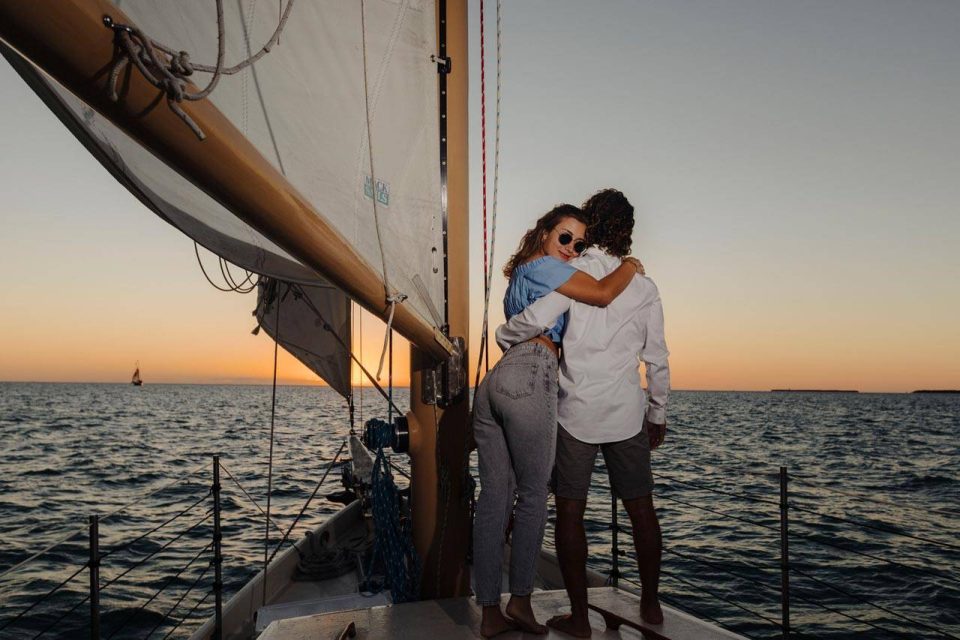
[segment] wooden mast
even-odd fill
[[[244,221],[335,284],[372,313],[386,320],[389,311],[380,277],[208,99],[179,104],[207,135],[203,142],[165,105],[159,91],[138,73],[131,73],[118,103],[108,99],[107,82],[114,53],[113,32],[104,26],[103,17],[109,15],[115,23],[133,24],[123,12],[107,0],[0,0],[0,38]],[[465,560],[470,541],[469,494],[464,494],[469,437],[468,391],[443,408],[423,401],[424,381],[449,354],[449,343],[403,305],[397,305],[393,327],[411,342],[410,454],[412,458],[414,541],[423,563],[421,596],[427,598],[465,595],[469,589],[469,570]],[[464,339],[463,363],[468,362],[469,307],[468,296],[468,129],[467,0],[437,0],[438,31],[446,31],[447,51],[453,67],[447,77],[447,163],[446,310],[449,335]]]
[[[469,568],[465,559],[470,543],[469,493],[464,493],[470,441],[469,394],[466,387],[457,401],[443,408],[422,402],[425,379],[434,365],[427,354],[411,345],[411,378],[410,449],[413,477],[411,482],[415,546],[423,564],[421,598],[457,597],[469,594]],[[440,99],[446,98],[446,120],[447,218],[447,304],[449,335],[464,339],[464,363],[469,362],[468,336],[469,332],[468,261],[469,252],[468,167],[468,37],[467,0],[437,0],[438,33],[446,36],[446,56],[451,60],[451,72],[446,75],[446,96],[441,92]]]
[[[323,275],[372,313],[385,320],[390,312],[380,275],[340,235],[209,100],[179,103],[207,136],[202,142],[167,106],[159,91],[138,73],[131,73],[120,100],[115,103],[108,98],[107,84],[114,53],[114,32],[104,26],[103,16],[110,16],[115,23],[133,24],[121,10],[106,0],[0,0],[0,38],[220,203],[306,265]],[[445,339],[438,341],[433,328],[403,305],[397,305],[393,325],[395,329],[428,356],[440,360],[448,356]]]

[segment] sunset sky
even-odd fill
[[[501,180],[495,266],[498,272],[526,228],[555,202],[579,203],[600,187],[617,186],[638,208],[634,250],[662,292],[675,389],[760,390],[783,387],[907,391],[920,388],[960,388],[960,18],[960,2],[706,0],[689,2],[635,0],[599,3],[529,0],[504,4]],[[269,337],[251,335],[255,297],[215,291],[197,268],[192,241],[139,204],[94,161],[11,69],[0,60],[0,260],[5,286],[0,301],[0,380],[126,382],[139,359],[146,382],[270,382],[273,347]],[[475,347],[482,313],[480,202],[479,61],[471,60],[471,199],[473,206],[471,301]],[[364,360],[375,369],[384,325],[366,316],[362,343]],[[279,378],[288,383],[316,382],[316,377],[290,357],[283,357]],[[502,322],[503,277],[494,275],[492,326]],[[397,342],[398,385],[406,382],[407,347]],[[493,57],[487,64],[488,122],[492,130]],[[478,2],[471,2],[473,50],[478,55]],[[492,5],[488,17],[488,54],[494,45]]]

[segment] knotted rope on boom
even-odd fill
[[[259,51],[233,66],[225,68],[224,61],[226,44],[223,0],[216,0],[218,39],[216,65],[193,63],[187,51],[179,51],[155,41],[137,27],[116,23],[110,15],[103,16],[103,24],[114,31],[115,55],[108,82],[109,96],[113,102],[119,101],[118,87],[121,74],[132,62],[146,80],[165,94],[169,108],[186,123],[200,140],[205,140],[205,134],[179,104],[184,101],[199,101],[211,95],[222,75],[232,75],[248,67],[265,55],[277,44],[290,15],[295,0],[289,0],[280,17],[278,25],[271,38]],[[196,71],[212,73],[213,77],[205,88],[197,92],[188,91],[189,77]]]

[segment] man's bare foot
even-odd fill
[[[547,626],[569,635],[580,638],[589,638],[592,634],[592,629],[588,620],[579,619],[575,620],[571,613],[564,615],[558,615],[551,618],[546,622]]]
[[[546,635],[548,631],[547,627],[536,620],[530,604],[530,596],[512,596],[509,601],[506,607],[506,615],[516,623],[520,629],[526,633],[541,635]]]
[[[659,625],[663,623],[663,613],[658,599],[652,599],[652,602],[648,602],[641,598],[641,617],[646,623]]]
[[[487,606],[483,607],[482,619],[480,631],[482,637],[487,638],[491,638],[502,633],[509,631],[517,630],[518,626],[511,620],[505,617],[498,606]]]

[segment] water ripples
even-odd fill
[[[654,456],[658,508],[664,533],[663,596],[674,604],[755,638],[779,638],[780,603],[779,466],[789,469],[792,620],[797,638],[945,638],[923,624],[960,637],[960,552],[957,548],[960,398],[949,396],[676,392],[671,399],[669,440]],[[126,624],[114,637],[161,637],[174,627],[163,615],[184,616],[209,590],[208,554],[202,553],[213,535],[204,504],[134,545],[128,543],[177,514],[209,492],[212,454],[221,454],[224,465],[263,507],[265,503],[270,387],[148,385],[73,385],[0,383],[0,434],[6,447],[0,469],[0,572],[75,530],[78,536],[0,580],[0,626],[70,575],[87,559],[86,522],[91,513],[106,516],[148,492],[163,489],[101,522],[101,549],[107,553],[100,580],[108,582],[130,571],[104,591],[102,604],[104,637]],[[278,391],[272,512],[280,529],[288,528],[349,429],[345,402],[327,388],[282,388]],[[265,530],[262,516],[226,475],[223,482],[224,579],[227,596],[238,589],[262,564]],[[1,634],[0,638],[32,637],[54,624],[43,637],[79,637],[86,625],[86,571]],[[592,566],[610,571],[610,498],[602,458],[598,458],[587,514]],[[321,497],[339,488],[330,478],[294,535],[324,520],[341,507]],[[626,580],[637,580],[629,539],[621,533],[621,570]],[[362,407],[365,417],[383,417],[383,402],[368,391]],[[211,614],[211,597],[195,610],[197,621]],[[165,590],[142,611],[140,607],[165,585]],[[188,621],[175,632],[183,635],[192,625]],[[406,403],[406,390],[400,390],[397,403]]]

